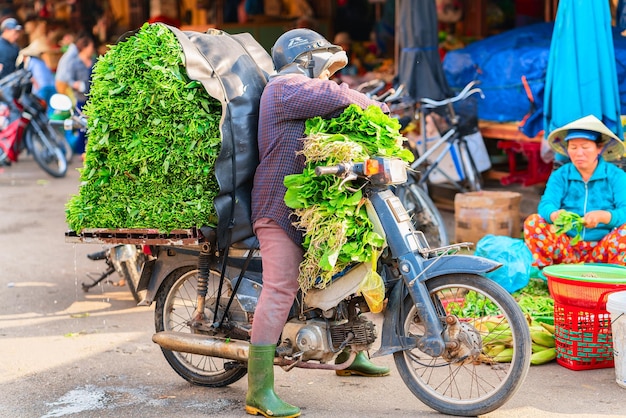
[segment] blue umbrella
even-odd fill
[[[599,119],[620,138],[624,138],[620,115],[620,101],[610,14],[609,2],[596,0],[560,0],[552,36],[546,76],[544,100],[544,122],[545,138],[553,130],[575,120],[588,115],[594,115]]]

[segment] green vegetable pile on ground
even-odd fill
[[[80,172],[81,185],[78,194],[73,196],[66,205],[66,219],[71,230],[80,231],[86,228],[154,228],[163,231],[215,224],[216,218],[213,200],[219,189],[214,173],[214,164],[221,146],[219,127],[222,110],[220,102],[210,96],[199,82],[190,80],[185,72],[183,51],[173,33],[164,26],[145,24],[135,35],[111,47],[95,64],[89,98],[84,110],[88,118],[88,140],[84,165]]]
[[[574,245],[579,242],[581,238],[581,233],[584,226],[584,222],[583,218],[579,215],[575,213],[567,211],[561,211],[558,215],[554,222],[556,229],[556,234],[559,235],[569,232],[570,230],[574,230],[575,234],[570,243]]]
[[[536,319],[551,318],[552,320],[554,313],[554,299],[550,296],[548,286],[546,281],[539,279],[530,279],[527,286],[512,294],[512,295],[524,313]]]
[[[448,314],[455,315],[460,318],[475,318],[488,317],[492,315],[497,315],[502,311],[494,303],[483,294],[473,291],[468,291],[462,302],[452,301],[448,303]]]
[[[374,260],[375,251],[383,246],[385,240],[374,231],[366,212],[365,199],[356,182],[349,182],[340,188],[341,179],[335,176],[315,177],[314,170],[316,166],[333,165],[347,161],[361,162],[372,156],[398,157],[408,162],[414,157],[409,150],[403,148],[404,137],[399,133],[400,126],[398,121],[385,115],[377,106],[371,106],[364,110],[356,105],[351,105],[337,118],[326,120],[320,117],[309,119],[306,124],[303,152],[307,164],[302,174],[296,174],[285,177],[284,183],[287,188],[285,199],[287,206],[293,209],[298,218],[296,226],[304,231],[305,258],[300,267],[299,283],[303,292],[313,288],[323,288],[331,281],[332,277],[352,264]]]

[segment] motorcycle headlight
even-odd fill
[[[365,174],[369,177],[373,184],[384,185],[401,184],[407,182],[407,164],[402,160],[398,158],[391,158],[377,157],[365,161]]]

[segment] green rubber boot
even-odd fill
[[[367,357],[363,351],[357,353],[356,357],[351,365],[345,369],[341,370],[336,370],[336,374],[340,376],[350,376],[355,375],[369,377],[376,377],[390,375],[390,370],[388,367],[378,366],[371,362]],[[348,360],[349,356],[349,351],[345,350],[336,357],[335,363],[338,364],[342,363]]]
[[[255,415],[262,415],[265,417],[279,417],[288,418],[300,416],[300,409],[297,407],[284,402],[275,394],[274,389],[274,364],[273,366],[276,345],[250,345],[248,364],[248,389],[246,397],[246,404],[245,409],[248,414]]]

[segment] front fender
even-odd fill
[[[372,357],[387,355],[409,348],[415,347],[415,339],[408,337],[400,337],[399,313],[403,307],[403,302],[409,293],[403,280],[398,280],[389,295],[387,306],[384,315],[381,337],[381,345],[379,350],[372,355]],[[456,255],[452,256],[446,256],[425,260],[423,264],[423,273],[420,277],[420,281],[425,281],[442,275],[467,273],[474,274],[484,274],[499,268],[501,264],[486,258],[468,255]]]
[[[486,258],[470,255],[461,255],[457,254],[452,256],[443,256],[425,260],[423,264],[423,268],[424,274],[420,277],[420,281],[425,281],[432,278],[447,274],[465,273],[482,274],[490,272],[502,266],[502,264]]]

